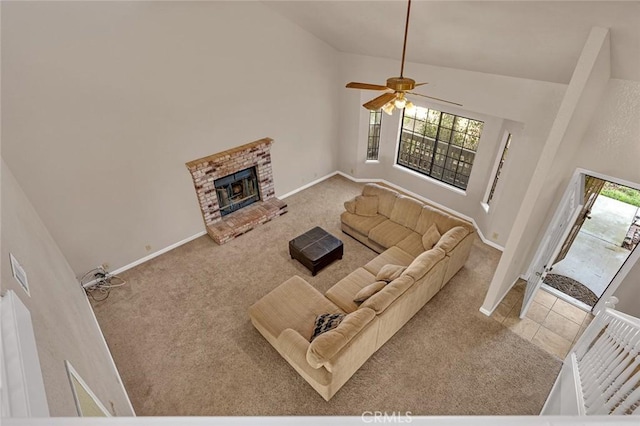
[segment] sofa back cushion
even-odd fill
[[[460,226],[456,226],[451,229],[444,234],[437,243],[435,247],[442,249],[446,253],[450,253],[470,232],[464,227]]]
[[[397,197],[398,195],[397,191],[375,184],[369,183],[364,186],[363,190],[362,195],[369,196],[378,196],[378,213],[382,214],[388,218],[390,217]]]
[[[401,276],[385,286],[382,290],[378,292],[363,302],[359,309],[368,308],[372,309],[377,314],[381,314],[388,306],[405,292],[414,282],[413,278],[403,273]]]
[[[435,223],[440,233],[443,234],[454,227],[459,226],[465,227],[470,232],[474,231],[473,225],[468,222],[450,215],[444,212],[427,205],[424,205],[422,209],[420,216],[417,223],[415,231],[421,234],[425,233],[431,225]]]
[[[445,251],[437,246],[424,252],[414,259],[412,263],[407,268],[402,275],[411,277],[412,279],[416,281],[420,279],[425,275],[440,261],[445,258]]]
[[[389,218],[393,221],[413,230],[415,230],[419,217],[422,211],[423,203],[409,197],[398,195]]]
[[[375,312],[370,309],[359,309],[347,315],[337,327],[318,336],[310,344],[307,350],[306,357],[308,363],[314,368],[320,368],[322,365],[330,360],[346,345],[369,323],[375,318]]]

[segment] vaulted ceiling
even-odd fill
[[[436,1],[414,0],[412,4],[407,51],[407,61],[480,72],[561,83],[568,83],[592,26],[608,27],[611,31],[611,72],[613,78],[640,81],[640,1],[634,1],[547,1]],[[406,13],[406,0],[371,1],[264,1],[271,8],[340,51],[371,56],[400,59]]]

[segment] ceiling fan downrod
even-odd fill
[[[403,45],[402,56],[400,78],[403,78],[403,74],[405,59],[406,46],[407,42],[408,30],[410,14],[411,2],[411,0],[408,0],[405,28]]]

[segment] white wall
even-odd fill
[[[129,416],[133,413],[90,306],[68,263],[6,164],[2,160],[1,173],[2,184],[1,205],[1,223],[2,233],[1,242],[2,290],[13,289],[29,310],[31,315],[50,414],[54,416],[77,416],[71,389],[63,360],[69,360],[85,381],[112,414]],[[27,273],[31,298],[25,293],[20,285],[12,276],[9,253],[13,254]]]
[[[640,82],[614,79],[609,79],[596,85],[596,90],[583,104],[591,105],[592,109],[588,112],[588,116],[579,120],[583,128],[582,133],[567,137],[555,159],[545,185],[549,192],[545,195],[553,201],[545,203],[539,202],[540,206],[548,206],[544,223],[540,225],[530,224],[527,241],[535,241],[527,248],[523,249],[522,253],[529,253],[524,259],[523,266],[527,267],[558,203],[569,179],[574,170],[579,168],[631,182],[636,187],[640,187],[640,168],[637,163],[640,155]],[[633,291],[640,293],[640,280],[627,278],[621,284],[615,294],[629,295]],[[627,299],[623,304],[628,312],[631,308],[631,302]]]
[[[259,2],[15,2],[2,4],[3,155],[77,275],[105,262],[113,270],[204,230],[191,177],[183,163],[267,136],[275,139],[272,156],[276,194],[284,194],[336,169],[339,89],[337,52]]]
[[[633,267],[627,275],[614,294],[619,300],[619,302],[614,309],[624,312],[637,318],[640,318],[640,262],[636,262]]]
[[[584,136],[584,141],[574,160],[575,166],[621,179],[640,185],[640,167],[637,162],[640,157],[640,101],[640,82],[613,79],[608,82],[606,90]],[[614,294],[621,300],[616,309],[640,318],[640,263],[636,263],[625,279]]]
[[[640,184],[640,166],[638,162],[640,155],[640,82],[634,81],[611,79],[608,84],[595,112],[589,121],[589,126],[583,137],[582,145],[573,160],[573,166],[582,168]]]
[[[519,276],[525,272],[537,248],[546,227],[573,171],[570,161],[580,146],[588,124],[605,89],[610,76],[610,56],[609,33],[607,29],[593,28],[586,42],[568,88],[536,165],[534,173],[529,177],[524,197],[497,268],[482,306],[482,311],[488,314],[492,312]]]
[[[360,105],[375,96],[378,92],[343,89],[340,131],[340,170],[360,178],[379,178],[387,180],[475,219],[485,237],[500,245],[504,244],[524,195],[523,190],[539,156],[565,90],[564,85],[418,64],[406,63],[405,75],[420,82],[428,80],[429,85],[418,88],[417,92],[462,103],[463,108],[416,98],[416,104],[486,121],[466,195],[451,190],[433,181],[394,168],[399,133],[400,115],[397,111],[391,117],[383,114],[379,164],[365,163],[369,112]],[[341,68],[342,87],[350,81],[384,84],[386,78],[398,74],[399,61],[342,53]],[[504,130],[507,129],[515,133],[507,164],[503,170],[501,186],[488,214],[479,205],[483,200]]]

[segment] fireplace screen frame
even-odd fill
[[[220,216],[225,216],[261,200],[260,187],[256,167],[252,166],[229,175],[219,178],[214,181],[215,190],[219,205]]]

